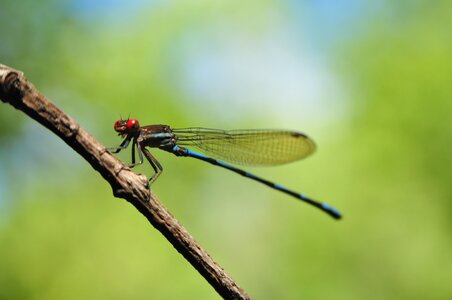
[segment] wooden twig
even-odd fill
[[[4,65],[0,64],[0,99],[12,105],[49,129],[63,140],[82,157],[110,183],[114,195],[125,199],[132,204],[148,219],[151,224],[165,236],[168,240],[214,288],[224,299],[250,299],[246,292],[237,285],[234,281],[209,255],[193,238],[185,228],[178,222],[149,189],[148,180],[144,175],[135,174],[113,155],[89,133],[85,130],[73,119],[53,104],[30,83],[26,79],[23,73]]]

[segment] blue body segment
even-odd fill
[[[272,182],[240,169],[233,166],[222,161],[214,159],[202,154],[192,150],[182,147],[175,145],[172,150],[179,155],[191,157],[208,162],[214,165],[219,166],[239,174],[243,176],[262,183],[276,190],[283,192],[320,209],[336,219],[341,219],[342,217],[341,213],[336,209],[328,204],[319,202],[312,199],[304,195],[291,190],[279,184]]]
[[[187,154],[187,156],[188,156],[204,159],[212,159],[207,156],[192,150],[184,148],[182,149],[185,149]],[[176,147],[182,148],[178,146]]]
[[[171,138],[173,135],[170,133],[154,133],[153,135],[152,133],[152,138],[157,139]]]

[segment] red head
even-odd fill
[[[115,122],[114,127],[115,131],[119,133],[122,136],[137,132],[139,130],[140,126],[138,120],[134,119],[130,119],[124,120],[120,119]]]

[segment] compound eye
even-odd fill
[[[127,121],[126,126],[128,130],[134,129],[135,128],[139,126],[138,123],[139,122],[135,119],[131,119]]]
[[[124,122],[123,120],[118,120],[114,123],[114,127],[115,131],[119,132],[123,130]]]

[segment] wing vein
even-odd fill
[[[315,148],[315,144],[309,137],[302,133],[294,131],[269,129],[251,130],[224,130],[195,127],[192,128],[172,129],[176,136],[177,144],[182,146],[193,147],[214,158],[238,164],[260,166],[283,164],[302,159],[314,152]]]

